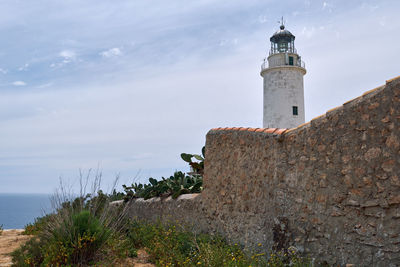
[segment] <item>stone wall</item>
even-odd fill
[[[342,265],[352,263],[362,266],[400,266],[400,78],[388,82],[383,86],[370,91],[338,108],[329,111],[324,115],[294,129],[219,128],[210,130],[206,139],[206,156],[203,193],[189,200],[153,200],[148,203],[137,201],[132,205],[132,215],[150,219],[174,217],[187,223],[196,222],[195,228],[202,231],[218,232],[234,242],[239,242],[251,248],[261,243],[263,249],[278,249],[292,245],[318,260],[325,260],[329,263]]]
[[[167,224],[173,224],[181,226],[187,230],[195,232],[209,232],[209,223],[204,215],[201,194],[185,194],[180,196],[175,200],[170,197],[163,199],[158,197],[146,200],[141,198],[132,200],[129,204],[129,210],[128,212],[132,218],[137,219],[145,220],[153,222],[161,222]],[[113,202],[116,204],[123,203],[123,201]]]

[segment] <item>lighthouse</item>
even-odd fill
[[[295,37],[290,31],[286,30],[282,20],[279,30],[274,33],[270,39],[271,46],[268,58],[262,65],[260,74],[263,78],[263,86],[264,90],[263,103],[263,128],[293,128],[305,122],[304,97],[304,86],[303,77],[306,73],[305,65],[298,54],[294,44]]]

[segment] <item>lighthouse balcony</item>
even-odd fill
[[[305,64],[297,54],[279,53],[281,54],[274,54],[268,57],[268,60],[263,62],[261,66],[261,71],[262,71],[268,68],[278,67],[285,66],[293,66],[300,67],[305,69]]]
[[[275,46],[271,46],[269,53],[270,56],[274,54],[285,53],[285,52],[290,53],[297,54],[297,49],[292,46],[287,47],[287,46],[282,47]]]

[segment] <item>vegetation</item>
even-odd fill
[[[181,157],[184,161],[188,162],[191,168],[195,174],[203,175],[204,171],[205,150],[205,146],[203,146],[202,151],[202,155],[192,154],[183,153],[182,152]],[[192,160],[193,158],[197,160],[198,161],[194,161]]]
[[[161,177],[163,178],[159,181],[153,178],[149,178],[149,183],[147,184],[135,183],[130,186],[122,185],[126,195],[124,198],[126,202],[134,198],[141,198],[148,199],[154,197],[166,197],[171,196],[175,199],[182,194],[193,193],[200,193],[202,189],[204,167],[205,151],[205,146],[202,149],[202,155],[182,153],[181,157],[184,161],[188,162],[193,172],[186,174],[180,171],[175,172],[174,175],[167,178]],[[196,159],[198,161],[193,161],[192,159]]]
[[[21,248],[13,253],[14,266],[87,266],[91,265],[102,266],[112,266],[119,259],[127,257],[137,257],[137,249],[144,248],[150,256],[149,260],[157,266],[258,266],[282,267],[287,266],[307,267],[313,265],[309,259],[300,257],[294,248],[289,248],[286,252],[270,253],[250,253],[237,244],[230,245],[222,237],[203,234],[196,234],[182,229],[173,225],[163,225],[159,223],[152,224],[137,220],[128,222],[118,231],[103,224],[100,219],[88,210],[82,210],[81,212],[72,214],[68,224],[53,228],[54,232],[50,237],[46,238],[43,230],[35,230],[36,236],[29,241]],[[54,216],[46,216],[45,219],[39,219],[29,228],[44,229],[53,223]]]
[[[124,190],[126,194],[125,200],[127,201],[133,198],[141,198],[148,199],[154,197],[165,197],[172,196],[175,200],[179,195],[189,193],[197,193],[201,192],[202,188],[202,177],[199,175],[187,175],[184,173],[179,171],[174,173],[174,175],[167,178],[162,177],[162,180],[158,181],[153,178],[149,178],[149,184],[140,184],[135,183],[130,186],[123,185]]]
[[[74,198],[67,197],[63,190],[53,198],[52,203],[57,207],[55,213],[36,219],[34,223],[26,226],[24,234],[34,235],[35,236],[19,249],[13,252],[12,256],[14,266],[89,266],[98,263],[106,264],[106,266],[113,266],[112,262],[132,254],[123,233],[126,228],[125,212],[124,208],[116,208],[109,205],[110,201],[115,198],[115,194],[107,195],[98,189],[100,181],[97,177],[93,187],[97,192]]]
[[[131,244],[136,248],[140,248],[145,247],[150,256],[152,261],[158,266],[257,266],[312,266],[310,260],[305,258],[300,257],[294,248],[289,248],[286,253],[282,252],[269,254],[263,253],[251,253],[242,249],[238,244],[230,245],[220,237],[203,234],[197,235],[191,232],[181,230],[172,225],[168,226],[164,226],[161,224],[152,224],[136,221],[131,223],[128,235]]]
[[[3,231],[3,226],[4,225],[0,224],[0,235],[2,235]]]

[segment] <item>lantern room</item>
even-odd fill
[[[296,51],[294,44],[295,37],[290,31],[286,30],[284,25],[282,23],[279,30],[273,34],[274,35],[270,38],[271,44],[271,46],[270,55],[278,53],[290,53],[297,54]]]

